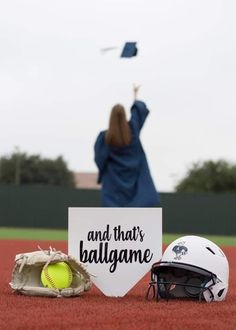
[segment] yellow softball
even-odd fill
[[[54,264],[49,264],[47,267],[42,269],[41,276],[41,281],[44,287],[52,288],[57,289],[69,288],[72,282],[72,277],[73,277],[71,269],[67,263],[63,262],[59,262]]]

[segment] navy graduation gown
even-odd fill
[[[139,101],[135,101],[131,109],[131,117],[129,124],[132,134],[132,141],[130,145],[123,147],[115,147],[107,145],[105,141],[105,131],[100,132],[95,143],[95,161],[99,170],[98,179],[98,183],[102,183],[102,206],[107,207],[151,207],[158,206],[159,202],[159,195],[155,188],[150,172],[145,153],[142,147],[139,137],[141,129],[149,112],[144,102]]]

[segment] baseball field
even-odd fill
[[[210,303],[191,301],[146,301],[145,296],[149,281],[149,273],[122,298],[113,298],[105,297],[94,285],[88,293],[76,298],[46,298],[25,296],[13,293],[9,285],[15,255],[19,253],[37,250],[37,245],[46,250],[50,246],[67,253],[67,232],[63,230],[54,230],[16,229],[0,228],[1,269],[0,292],[0,329],[120,329],[209,329],[221,329],[225,330],[236,329],[236,237],[208,236],[206,237],[222,247],[229,261],[230,269],[229,291],[225,301]],[[176,238],[182,235],[164,235],[164,247]]]

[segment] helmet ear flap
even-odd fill
[[[211,281],[206,284],[206,286],[210,286],[209,289],[203,292],[203,295],[207,303],[208,302],[217,301],[221,301],[225,299],[228,290],[228,286],[218,280],[217,279],[217,283],[211,286],[210,285],[212,284]]]

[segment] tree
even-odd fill
[[[223,160],[216,161],[216,162],[209,160],[202,162],[194,163],[187,173],[186,177],[179,182],[175,188],[176,192],[236,192],[236,165],[227,162]]]
[[[16,151],[12,155],[8,156],[4,156],[0,158],[0,183],[11,184],[45,184],[63,186],[67,186],[74,187],[74,177],[73,173],[67,167],[67,165],[62,156],[60,156],[55,159],[41,158],[41,155],[33,155],[29,156],[25,153],[23,153]]]

